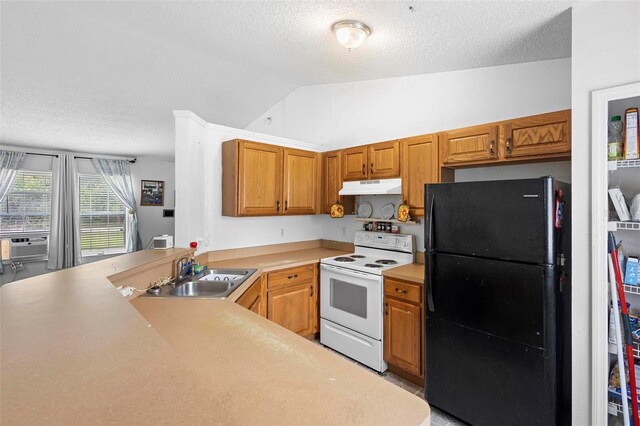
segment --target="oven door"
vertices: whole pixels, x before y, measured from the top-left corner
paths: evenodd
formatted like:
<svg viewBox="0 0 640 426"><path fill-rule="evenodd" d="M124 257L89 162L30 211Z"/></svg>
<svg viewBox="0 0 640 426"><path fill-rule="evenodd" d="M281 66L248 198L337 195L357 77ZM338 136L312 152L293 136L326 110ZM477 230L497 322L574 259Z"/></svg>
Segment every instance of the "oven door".
<svg viewBox="0 0 640 426"><path fill-rule="evenodd" d="M381 340L383 331L382 316L382 305L383 293L381 276L374 275L328 265L321 265L320 304L320 313L322 318L333 322L377 340Z"/></svg>

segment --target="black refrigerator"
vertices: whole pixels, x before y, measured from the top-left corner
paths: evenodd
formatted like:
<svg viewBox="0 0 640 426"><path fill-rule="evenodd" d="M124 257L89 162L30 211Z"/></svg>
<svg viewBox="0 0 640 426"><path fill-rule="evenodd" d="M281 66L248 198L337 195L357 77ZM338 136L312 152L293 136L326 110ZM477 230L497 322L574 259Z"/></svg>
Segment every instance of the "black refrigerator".
<svg viewBox="0 0 640 426"><path fill-rule="evenodd" d="M570 185L554 180L551 176L536 179L428 184L425 188L425 205L427 212L425 227L425 398L432 405L472 425L549 425L570 423L571 374L570 255Z"/></svg>

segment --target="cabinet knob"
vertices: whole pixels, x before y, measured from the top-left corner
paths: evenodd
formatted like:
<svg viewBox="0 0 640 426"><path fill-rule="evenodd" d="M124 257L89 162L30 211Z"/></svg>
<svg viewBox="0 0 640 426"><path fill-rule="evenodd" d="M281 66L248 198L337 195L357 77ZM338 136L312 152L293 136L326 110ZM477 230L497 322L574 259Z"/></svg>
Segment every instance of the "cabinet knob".
<svg viewBox="0 0 640 426"><path fill-rule="evenodd" d="M281 201L277 200L276 205L276 209L279 213L280 209L280 202Z"/></svg>
<svg viewBox="0 0 640 426"><path fill-rule="evenodd" d="M288 211L288 200L285 200L285 206L284 210L285 212Z"/></svg>
<svg viewBox="0 0 640 426"><path fill-rule="evenodd" d="M370 169L371 173L374 173L374 163L371 163L371 165Z"/></svg>
<svg viewBox="0 0 640 426"><path fill-rule="evenodd" d="M405 289L396 288L396 290L395 288L396 292L403 294L407 294L407 290Z"/></svg>
<svg viewBox="0 0 640 426"><path fill-rule="evenodd" d="M495 140L491 140L489 147L490 154L493 158L495 155Z"/></svg>
<svg viewBox="0 0 640 426"><path fill-rule="evenodd" d="M512 139L511 137L507 137L506 140L506 152L507 154L511 154L512 152Z"/></svg>
<svg viewBox="0 0 640 426"><path fill-rule="evenodd" d="M310 297L313 297L314 293L314 287L312 284L310 287Z"/></svg>
<svg viewBox="0 0 640 426"><path fill-rule="evenodd" d="M288 279L297 278L298 276L298 274L292 274L294 275L290 275L289 274Z"/></svg>
<svg viewBox="0 0 640 426"><path fill-rule="evenodd" d="M366 165L364 164L362 164L362 174L365 175L366 175Z"/></svg>
<svg viewBox="0 0 640 426"><path fill-rule="evenodd" d="M384 314L387 315L388 315L388 303L385 303L384 310Z"/></svg>

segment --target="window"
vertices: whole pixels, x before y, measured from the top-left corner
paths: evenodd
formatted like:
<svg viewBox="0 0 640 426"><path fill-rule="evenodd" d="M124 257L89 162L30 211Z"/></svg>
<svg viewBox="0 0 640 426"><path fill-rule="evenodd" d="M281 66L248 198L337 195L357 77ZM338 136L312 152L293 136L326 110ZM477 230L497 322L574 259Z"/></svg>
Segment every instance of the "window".
<svg viewBox="0 0 640 426"><path fill-rule="evenodd" d="M79 174L80 237L82 256L89 256L103 254L122 253L126 251L126 237L127 233L126 220L126 208L114 194L100 175Z"/></svg>
<svg viewBox="0 0 640 426"><path fill-rule="evenodd" d="M22 170L18 171L6 197L0 205L0 234L29 233L48 233L50 228L51 204L52 172L42 172Z"/></svg>

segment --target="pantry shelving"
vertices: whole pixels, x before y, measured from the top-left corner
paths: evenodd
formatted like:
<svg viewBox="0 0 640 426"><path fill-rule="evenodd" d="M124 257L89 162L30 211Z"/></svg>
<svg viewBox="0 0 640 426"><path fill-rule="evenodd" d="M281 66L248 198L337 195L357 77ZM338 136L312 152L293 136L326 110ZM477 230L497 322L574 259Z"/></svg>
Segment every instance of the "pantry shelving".
<svg viewBox="0 0 640 426"><path fill-rule="evenodd" d="M640 159L634 159L630 160L608 161L608 170L610 171L614 171L618 169L627 168L631 168L640 167Z"/></svg>
<svg viewBox="0 0 640 426"><path fill-rule="evenodd" d="M609 387L609 376L612 369L618 362L616 345L609 343L608 327L610 322L609 313L610 303L607 258L607 234L612 231L617 242L622 244L626 256L640 257L640 222L620 221L610 200L608 190L612 188L619 188L629 205L634 197L640 193L640 159L607 161L607 125L613 115L624 116L624 111L628 108L640 105L640 84L635 84L594 92L592 99L593 110L592 115L593 124L592 141L592 233L592 308L594 349L592 353L594 390L593 394L592 419L594 424L619 424L622 420L621 396ZM640 310L640 286L632 285L623 285L624 292L631 314L638 314ZM632 349L636 364L640 364L640 343L634 341ZM622 269L623 275L625 271L624 265Z"/></svg>
<svg viewBox="0 0 640 426"><path fill-rule="evenodd" d="M632 345L633 347L633 354L636 359L640 360L640 343L635 342L634 341ZM608 348L610 354L616 354L616 345L613 343L609 343Z"/></svg>
<svg viewBox="0 0 640 426"><path fill-rule="evenodd" d="M626 230L635 231L640 231L640 222L625 222L613 221L608 223L607 230L615 232L616 231Z"/></svg>

